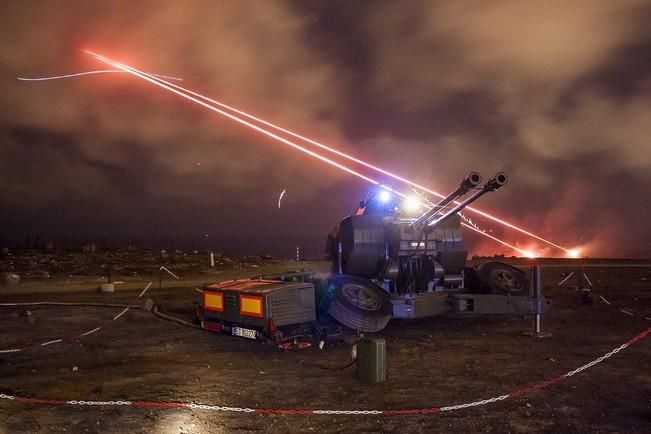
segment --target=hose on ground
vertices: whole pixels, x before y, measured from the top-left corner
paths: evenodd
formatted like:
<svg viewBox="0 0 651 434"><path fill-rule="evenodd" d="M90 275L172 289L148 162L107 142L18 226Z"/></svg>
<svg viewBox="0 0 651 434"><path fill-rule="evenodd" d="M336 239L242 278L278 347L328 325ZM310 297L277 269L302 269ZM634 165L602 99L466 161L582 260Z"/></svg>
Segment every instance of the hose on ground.
<svg viewBox="0 0 651 434"><path fill-rule="evenodd" d="M43 301L41 302L29 302L7 303L0 303L0 307L27 307L50 306L55 306L78 307L78 306L89 307L125 308L138 309L142 310L144 308L140 305L126 304L104 303L94 303L90 302L86 303L82 302L59 302ZM162 313L156 305L152 310L152 313L158 317L175 323L197 329L202 329L199 325Z"/></svg>
<svg viewBox="0 0 651 434"><path fill-rule="evenodd" d="M189 321L183 320L179 318L165 314L159 311L158 306L153 306L152 313L156 316L162 319L176 323L184 326L193 328L203 330L200 326Z"/></svg>
<svg viewBox="0 0 651 434"><path fill-rule="evenodd" d="M299 363L300 364L304 366L313 367L325 370L334 371L340 371L345 369L351 366L356 363L357 359L354 359L342 366L335 367L324 365L307 362L303 361L305 360L300 360Z"/></svg>
<svg viewBox="0 0 651 434"><path fill-rule="evenodd" d="M30 302L8 303L0 303L0 307L25 307L48 306L70 306L99 307L122 308L141 309L142 307L138 305L128 304L99 303L95 303L89 302L90 303L78 302L59 302L44 301L40 302Z"/></svg>

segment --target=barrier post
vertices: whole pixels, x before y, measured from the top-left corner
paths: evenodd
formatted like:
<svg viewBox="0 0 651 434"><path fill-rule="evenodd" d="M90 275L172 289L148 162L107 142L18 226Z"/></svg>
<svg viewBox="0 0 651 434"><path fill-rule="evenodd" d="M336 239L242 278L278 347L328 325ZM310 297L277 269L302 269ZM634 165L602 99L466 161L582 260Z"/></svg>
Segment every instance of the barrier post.
<svg viewBox="0 0 651 434"><path fill-rule="evenodd" d="M541 266L537 264L530 267L530 294L532 297L532 303L534 303L534 308L533 331L524 333L524 335L539 338L552 337L552 332L543 332L541 329L541 319L543 308L542 289Z"/></svg>

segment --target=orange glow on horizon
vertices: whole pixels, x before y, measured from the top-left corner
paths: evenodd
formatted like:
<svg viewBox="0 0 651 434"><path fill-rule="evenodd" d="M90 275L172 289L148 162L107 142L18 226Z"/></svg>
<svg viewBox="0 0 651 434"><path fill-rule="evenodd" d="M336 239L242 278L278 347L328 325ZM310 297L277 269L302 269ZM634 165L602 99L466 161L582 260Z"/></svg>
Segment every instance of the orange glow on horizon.
<svg viewBox="0 0 651 434"><path fill-rule="evenodd" d="M567 251L567 256L571 258L581 258L582 256L582 250L578 248L574 248L576 249L571 249Z"/></svg>

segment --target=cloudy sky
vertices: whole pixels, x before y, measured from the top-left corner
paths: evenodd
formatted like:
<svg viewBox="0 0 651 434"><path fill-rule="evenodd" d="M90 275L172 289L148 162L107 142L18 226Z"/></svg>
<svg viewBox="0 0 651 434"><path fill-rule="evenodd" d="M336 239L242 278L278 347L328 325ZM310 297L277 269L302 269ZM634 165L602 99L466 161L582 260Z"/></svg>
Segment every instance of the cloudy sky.
<svg viewBox="0 0 651 434"><path fill-rule="evenodd" d="M184 85L447 193L470 169L487 175L503 169L511 176L509 186L482 199L478 206L567 247L582 246L590 256L651 255L651 2L638 0L510 1L289 1L46 1L3 2L0 8L0 77L2 84L0 122L0 242L11 243L37 237L61 242L91 240L119 244L134 240L144 245L214 247L226 251L289 255L298 243L313 257L322 253L326 233L358 203L368 184L126 74L108 74L45 82L20 82L15 79L105 68L80 50L89 48L147 71L184 77ZM550 255L560 254L479 218L477 224L516 245ZM467 246L472 253L513 253L500 245L468 233ZM275 203L283 188L288 191L280 210Z"/></svg>

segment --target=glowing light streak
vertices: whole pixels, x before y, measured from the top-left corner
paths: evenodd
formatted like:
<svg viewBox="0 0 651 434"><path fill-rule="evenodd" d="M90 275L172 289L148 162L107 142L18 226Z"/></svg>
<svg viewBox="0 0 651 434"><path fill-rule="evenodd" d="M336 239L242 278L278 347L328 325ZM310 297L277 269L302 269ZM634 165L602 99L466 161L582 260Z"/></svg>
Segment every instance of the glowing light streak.
<svg viewBox="0 0 651 434"><path fill-rule="evenodd" d="M218 108L192 96L192 95L179 90L183 88L153 77L134 68L112 60L106 57L88 50L84 51L93 56L98 60L143 79L153 84L169 91L197 104L250 128L260 133L287 145L357 177L382 188L407 200L408 196L385 185L350 168L306 148L280 136ZM525 252L499 239L462 222L462 224L483 235L517 251Z"/></svg>
<svg viewBox="0 0 651 434"><path fill-rule="evenodd" d="M458 214L463 221L460 224L471 229L508 247L518 252L524 256L530 258L534 258L538 256L535 253L531 251L518 248L493 236L489 235L486 231L480 228L480 226L469 217L465 216L463 213L459 212Z"/></svg>
<svg viewBox="0 0 651 434"><path fill-rule="evenodd" d="M281 207L281 202L286 193L286 189L284 189L280 194L277 205L280 210Z"/></svg>
<svg viewBox="0 0 651 434"><path fill-rule="evenodd" d="M304 141L361 165L417 188L428 193L441 198L445 198L445 195L430 189L424 186L381 168L314 140L247 113L238 109L182 87L165 81L166 80L159 80L170 86L221 107L232 111L262 124L270 127ZM505 226L569 253L568 249L520 227L473 207L468 206L466 209ZM460 204L456 200L454 204Z"/></svg>
<svg viewBox="0 0 651 434"><path fill-rule="evenodd" d="M460 212L457 214L468 224L474 227L479 230L482 230L476 222L475 222L469 217Z"/></svg>
<svg viewBox="0 0 651 434"><path fill-rule="evenodd" d="M159 74L147 73L135 70L131 72L126 65L116 63L113 65L120 69L104 70L97 70L54 76L30 78L26 77L16 77L21 81L43 81L63 79L89 75L108 73L130 73L145 79L140 73L149 77L157 77L164 83L219 106L223 107L268 126L324 149L362 165L439 197L444 198L444 195L418 184L342 152L264 120L210 98L168 82L162 79L184 81L181 78ZM406 196L373 180L337 164L327 159L322 160L333 164L337 167L362 178L387 190L380 196L386 199L389 190L406 199L406 207L412 210L421 205L417 198ZM468 224L462 222L463 225L477 232L529 257L535 257L532 252L522 250L486 233L478 227L478 225L469 218L459 213L459 214ZM510 227L566 251L570 257L578 257L581 252L577 249L569 250L550 242L509 224L472 207L467 207L472 211ZM99 60L111 64L108 58L88 51L87 52ZM282 207L281 202L287 191L283 189L278 200L278 208ZM237 121L239 118L229 116L224 112L217 110L217 112ZM265 134L266 130L253 128ZM247 126L255 127L246 122L242 122ZM278 139L280 138L272 134L267 134ZM160 86L168 90L174 91L164 86ZM192 102L201 103L192 98ZM318 158L318 154L309 154ZM149 80L154 84L158 82ZM179 92L173 92L182 96ZM207 108L211 108L203 104Z"/></svg>
<svg viewBox="0 0 651 434"><path fill-rule="evenodd" d="M97 70L74 73L56 76L37 77L33 78L25 77L17 77L17 80L22 81L43 81L64 79L77 77L82 76L98 74L111 73L124 73L128 71L113 69L111 70ZM162 78L179 81L183 81L184 79L176 77L164 75L148 73L149 75L163 79Z"/></svg>
<svg viewBox="0 0 651 434"><path fill-rule="evenodd" d="M295 143L291 141L231 114L176 89L171 86L151 77L136 69L112 60L87 50L85 51L99 60L112 66L134 75L180 96L243 125L244 125L258 132L281 142L293 148L347 172L364 180L394 193L399 194L389 187L379 183L379 182L341 164Z"/></svg>
<svg viewBox="0 0 651 434"><path fill-rule="evenodd" d="M462 221L460 224L463 226L468 228L478 233L499 243L518 252L526 257L531 257L532 252L525 250L519 248L502 240L483 231L477 228Z"/></svg>

